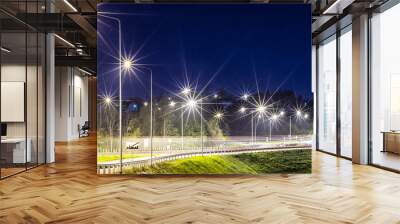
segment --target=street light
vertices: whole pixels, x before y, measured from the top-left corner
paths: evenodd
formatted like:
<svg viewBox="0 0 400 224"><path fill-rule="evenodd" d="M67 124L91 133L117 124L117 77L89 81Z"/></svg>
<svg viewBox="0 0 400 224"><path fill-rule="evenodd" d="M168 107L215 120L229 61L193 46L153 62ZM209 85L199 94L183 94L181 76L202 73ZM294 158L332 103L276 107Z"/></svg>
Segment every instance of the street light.
<svg viewBox="0 0 400 224"><path fill-rule="evenodd" d="M105 15L100 14L99 16L114 20L118 23L118 30L119 34L118 45L119 61L120 65L118 66L119 86L119 131L120 151L120 172L122 175L122 162L123 158L122 153L122 71L123 67L121 63L122 63L123 58L122 57L122 30L121 21L117 18Z"/></svg>
<svg viewBox="0 0 400 224"><path fill-rule="evenodd" d="M219 112L217 112L214 116L216 119L221 120L223 116L223 113Z"/></svg>
<svg viewBox="0 0 400 224"><path fill-rule="evenodd" d="M255 114L251 113L251 140L253 144L254 142L254 115ZM245 114L247 110L247 108L242 106L239 110L239 111L241 114Z"/></svg>
<svg viewBox="0 0 400 224"><path fill-rule="evenodd" d="M272 135L272 122L276 122L278 120L279 116L278 114L273 114L269 120L269 141L271 141Z"/></svg>
<svg viewBox="0 0 400 224"><path fill-rule="evenodd" d="M246 93L242 95L241 98L246 101L248 100L249 96L250 95Z"/></svg>
<svg viewBox="0 0 400 224"><path fill-rule="evenodd" d="M200 99L201 104L200 105L200 131L201 139L201 143L202 157L204 153L204 145L203 130L203 99Z"/></svg>
<svg viewBox="0 0 400 224"><path fill-rule="evenodd" d="M182 106L181 109L181 149L183 150L184 139L183 134L184 136L184 124L183 120L184 110L184 106ZM185 96L189 95L191 91L189 87L184 87L181 91L181 93Z"/></svg>
<svg viewBox="0 0 400 224"><path fill-rule="evenodd" d="M189 109L193 110L197 105L197 101L193 99L189 99L186 104L187 107L188 105Z"/></svg>
<svg viewBox="0 0 400 224"><path fill-rule="evenodd" d="M304 115L304 119L308 119L309 115L307 113Z"/></svg>
<svg viewBox="0 0 400 224"><path fill-rule="evenodd" d="M133 65L133 61L130 59L124 59L123 62L123 66L124 70L131 70Z"/></svg>
<svg viewBox="0 0 400 224"><path fill-rule="evenodd" d="M258 118L254 125L254 136L256 142L257 140L257 132L258 120L262 118L266 115L267 110L267 106L266 106L263 104L259 104L255 109L255 111L257 115ZM253 120L253 117L252 118ZM253 125L253 122L252 123Z"/></svg>
<svg viewBox="0 0 400 224"><path fill-rule="evenodd" d="M262 105L259 105L256 109L256 110L260 115L266 112L266 106Z"/></svg>
<svg viewBox="0 0 400 224"><path fill-rule="evenodd" d="M154 117L153 110L153 73L152 69L145 67L142 68L150 72L150 158L150 164L152 167L153 163L153 115ZM132 60L131 59L127 59L125 60L124 61L124 66L128 67L134 65ZM144 105L146 106L149 104L146 102L144 102ZM134 69L129 69L129 71L133 70ZM161 110L160 107L159 110Z"/></svg>
<svg viewBox="0 0 400 224"><path fill-rule="evenodd" d="M292 115L290 116L289 117L290 120L289 125L289 135L291 139L292 136L292 117L294 115ZM299 109L298 108L295 112L295 116L298 118L301 118L303 112ZM308 118L308 113L307 116Z"/></svg>
<svg viewBox="0 0 400 224"><path fill-rule="evenodd" d="M108 105L110 105L112 101L113 100L109 97L105 97L104 102Z"/></svg>
<svg viewBox="0 0 400 224"><path fill-rule="evenodd" d="M191 91L192 90L188 87L184 87L186 88L183 88L182 93L184 95L188 95Z"/></svg>
<svg viewBox="0 0 400 224"><path fill-rule="evenodd" d="M169 104L170 107L174 107L176 103L173 101L172 100Z"/></svg>

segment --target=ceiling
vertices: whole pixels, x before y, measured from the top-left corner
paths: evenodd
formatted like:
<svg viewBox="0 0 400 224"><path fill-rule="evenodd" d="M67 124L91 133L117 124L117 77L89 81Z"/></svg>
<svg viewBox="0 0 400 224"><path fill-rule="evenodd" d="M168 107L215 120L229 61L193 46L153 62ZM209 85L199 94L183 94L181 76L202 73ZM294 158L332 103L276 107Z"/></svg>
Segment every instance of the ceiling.
<svg viewBox="0 0 400 224"><path fill-rule="evenodd" d="M96 29L97 19L96 4L103 2L164 3L190 2L197 3L251 3L280 4L312 4L313 19L312 30L314 39L350 12L359 11L369 7L370 8L380 4L386 0L236 0L224 1L202 0L198 1L194 0L189 1L181 0L156 0L152 1L148 0L62 0L47 0L50 4L46 5L46 0L36 0L32 1L20 0L1 0L0 5L0 19L2 27L2 31L14 33L29 27L31 31L50 32L54 32L57 34L56 41L56 65L63 65L78 66L95 73L96 69ZM52 13L48 13L51 9ZM14 40L18 41L18 37Z"/></svg>

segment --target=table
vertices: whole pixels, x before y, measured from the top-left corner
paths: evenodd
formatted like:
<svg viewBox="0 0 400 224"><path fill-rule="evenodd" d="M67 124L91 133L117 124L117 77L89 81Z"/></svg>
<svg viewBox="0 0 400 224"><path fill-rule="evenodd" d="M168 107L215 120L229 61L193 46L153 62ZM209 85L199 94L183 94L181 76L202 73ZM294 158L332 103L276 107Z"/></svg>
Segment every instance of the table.
<svg viewBox="0 0 400 224"><path fill-rule="evenodd" d="M393 153L400 154L400 131L384 131L383 134L383 152L389 152Z"/></svg>

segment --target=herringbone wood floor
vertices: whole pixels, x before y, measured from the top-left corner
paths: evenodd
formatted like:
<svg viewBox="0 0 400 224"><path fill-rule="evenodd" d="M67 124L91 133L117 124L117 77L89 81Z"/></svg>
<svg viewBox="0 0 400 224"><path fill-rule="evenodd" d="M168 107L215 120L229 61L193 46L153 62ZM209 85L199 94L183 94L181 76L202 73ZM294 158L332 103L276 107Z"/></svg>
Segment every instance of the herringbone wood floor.
<svg viewBox="0 0 400 224"><path fill-rule="evenodd" d="M185 177L145 177L123 176L97 176L95 163L96 159L96 147L94 137L85 140L57 145L57 163L40 167L10 178L0 181L0 223L175 223L375 223L400 223L400 175L381 170L373 167L353 165L348 161L317 152L313 153L313 174L295 175L240 176L220 177L199 176Z"/></svg>

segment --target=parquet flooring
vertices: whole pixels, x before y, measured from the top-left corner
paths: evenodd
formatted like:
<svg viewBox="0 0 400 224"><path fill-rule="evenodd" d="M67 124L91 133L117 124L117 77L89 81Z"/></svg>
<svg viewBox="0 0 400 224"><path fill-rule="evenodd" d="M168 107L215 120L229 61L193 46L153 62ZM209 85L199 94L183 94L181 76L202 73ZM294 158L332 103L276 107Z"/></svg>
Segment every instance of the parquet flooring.
<svg viewBox="0 0 400 224"><path fill-rule="evenodd" d="M351 165L351 162L318 152L313 152L313 173L301 175L233 176L224 177L218 176L188 176L184 177L170 176L145 177L125 176L97 176L96 171L96 144L93 137L66 144L57 144L57 163L40 167L7 179L0 181L0 223L158 223L309 223L400 223L400 175L368 166Z"/></svg>

